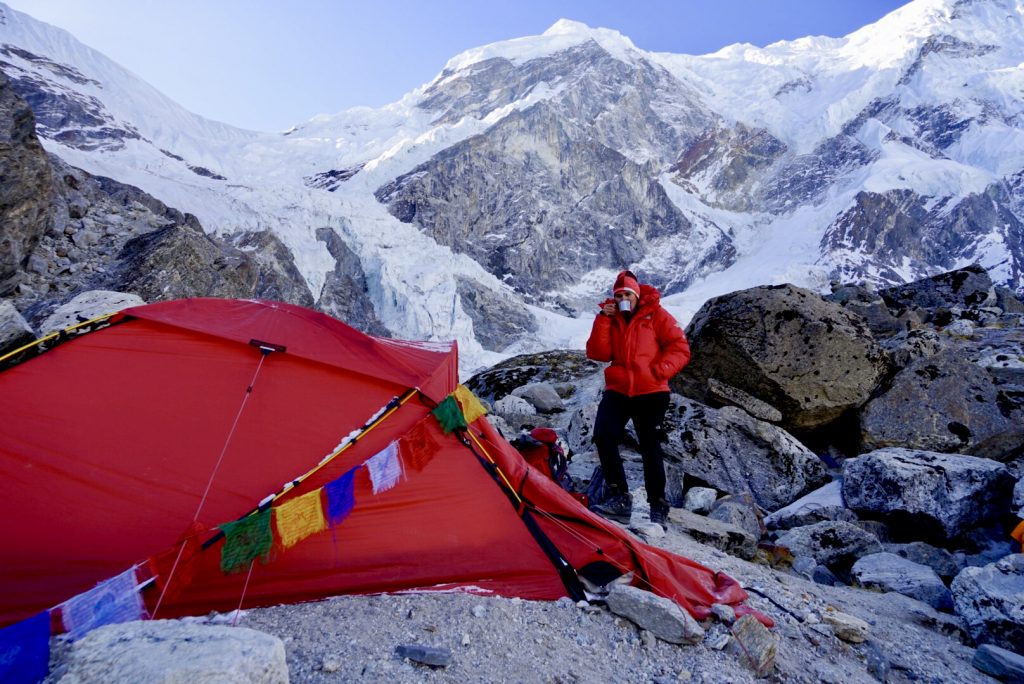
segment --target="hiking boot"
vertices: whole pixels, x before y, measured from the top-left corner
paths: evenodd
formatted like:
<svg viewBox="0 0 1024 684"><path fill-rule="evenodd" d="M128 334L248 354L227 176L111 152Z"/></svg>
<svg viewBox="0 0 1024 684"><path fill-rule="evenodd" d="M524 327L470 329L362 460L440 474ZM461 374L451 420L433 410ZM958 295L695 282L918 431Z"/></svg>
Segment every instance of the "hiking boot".
<svg viewBox="0 0 1024 684"><path fill-rule="evenodd" d="M609 519L628 525L630 521L632 508L632 502L631 495L627 493L610 497L602 503L596 504L592 507L593 511Z"/></svg>
<svg viewBox="0 0 1024 684"><path fill-rule="evenodd" d="M664 527L666 526L670 508L667 502L660 502L651 505L650 514L650 519L652 523L657 523Z"/></svg>

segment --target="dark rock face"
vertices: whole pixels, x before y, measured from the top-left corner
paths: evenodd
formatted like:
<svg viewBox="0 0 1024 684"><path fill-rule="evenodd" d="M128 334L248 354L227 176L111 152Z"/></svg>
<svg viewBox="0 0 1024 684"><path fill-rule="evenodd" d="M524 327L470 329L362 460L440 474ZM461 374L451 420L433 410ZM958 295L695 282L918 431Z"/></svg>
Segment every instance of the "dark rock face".
<svg viewBox="0 0 1024 684"><path fill-rule="evenodd" d="M686 371L673 379L673 389L700 401L705 401L708 380L714 378L733 386L779 409L783 415L782 425L788 429L805 430L825 425L865 403L887 370L886 356L874 339L864 320L847 312L840 305L824 301L815 293L789 285L752 288L709 300L694 317L686 331L694 356Z"/></svg>
<svg viewBox="0 0 1024 684"><path fill-rule="evenodd" d="M376 196L399 221L415 223L438 242L470 257L523 293L562 288L575 282L578 273L640 261L646 253L645 243L660 236L686 234L692 226L647 170L611 148L589 139L575 140L549 105L543 103L510 115L486 132L446 149L426 163L377 190Z"/></svg>
<svg viewBox="0 0 1024 684"><path fill-rule="evenodd" d="M116 120L97 97L84 95L70 89L59 89L37 75L5 60L0 60L0 66L9 77L14 89L29 105L37 118L40 135L68 146L84 150L110 149L114 150L123 148L126 140L142 139L133 124ZM15 46L3 45L0 49L0 54L9 59L18 58L59 76L81 84L100 84L87 78L71 66L55 62L47 57L34 54Z"/></svg>
<svg viewBox="0 0 1024 684"><path fill-rule="evenodd" d="M977 264L965 268L945 273L904 285L885 289L879 293L889 305L895 308L946 308L959 307L963 308L996 305L996 294L993 283L986 270Z"/></svg>
<svg viewBox="0 0 1024 684"><path fill-rule="evenodd" d="M757 420L737 407L726 407L716 410L676 395L666 417L665 428L669 438L664 446L665 454L684 474L698 479L719 490L734 494L749 493L757 504L769 510L776 510L828 481L828 473L822 462L796 439L777 426Z"/></svg>
<svg viewBox="0 0 1024 684"><path fill-rule="evenodd" d="M485 349L499 351L524 335L536 331L537 323L533 316L523 307L510 298L492 290L471 279L457 276L456 286L462 308L469 316L473 322L474 335Z"/></svg>
<svg viewBox="0 0 1024 684"><path fill-rule="evenodd" d="M997 519L1009 511L1009 499L1013 480L1005 466L988 459L908 449L891 448L877 450L843 463L843 496L848 506L860 515L888 520L894 532L905 539L912 534L915 539L941 541L953 539L975 527Z"/></svg>
<svg viewBox="0 0 1024 684"><path fill-rule="evenodd" d="M310 307L314 306L314 300L305 284L302 276L295 265L290 250L270 231L240 233L230 237L229 242L235 247L243 251L257 263L258 273L254 296L260 299L279 301Z"/></svg>
<svg viewBox="0 0 1024 684"><path fill-rule="evenodd" d="M368 296L369 285L361 264L357 256L335 231L327 227L322 227L317 230L318 239L325 242L330 253L336 262L335 267L328 275L316 305L318 309L372 335L390 337L390 333L377 317Z"/></svg>
<svg viewBox="0 0 1024 684"><path fill-rule="evenodd" d="M53 180L50 164L35 134L35 119L32 111L24 101L16 95L10 81L0 71L0 180L0 288L0 296L7 296L17 285L16 276L26 265L30 255L43 234L54 227L57 210L55 205L56 195L52 187Z"/></svg>
<svg viewBox="0 0 1024 684"><path fill-rule="evenodd" d="M867 403L860 413L861 433L864 451L891 446L932 451L974 454L1000 459L1012 456L1015 450L1014 439L1002 439L1005 432L1015 434L1016 421L1000 406L999 395L990 375L976 364L969 361L958 350L948 350L916 361L895 376L886 392Z"/></svg>

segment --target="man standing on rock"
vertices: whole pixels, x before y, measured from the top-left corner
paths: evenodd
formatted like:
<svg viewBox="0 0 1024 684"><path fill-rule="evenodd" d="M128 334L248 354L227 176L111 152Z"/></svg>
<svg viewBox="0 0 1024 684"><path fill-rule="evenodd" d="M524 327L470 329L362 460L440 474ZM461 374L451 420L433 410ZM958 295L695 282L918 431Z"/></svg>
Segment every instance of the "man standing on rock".
<svg viewBox="0 0 1024 684"><path fill-rule="evenodd" d="M650 520L663 525L670 509L665 497L665 475L660 437L660 427L668 407L670 395L668 381L686 365L690 358L690 349L684 333L672 315L662 308L658 290L647 284L640 285L632 272L624 271L618 274L613 287L613 298L602 303L586 347L587 356L593 360L612 363L605 370L606 387L595 420L593 440L597 448L606 484L606 500L592 508L601 515L626 524L630 521L632 503L618 446L627 422L632 419L643 461L645 485L651 509Z"/></svg>

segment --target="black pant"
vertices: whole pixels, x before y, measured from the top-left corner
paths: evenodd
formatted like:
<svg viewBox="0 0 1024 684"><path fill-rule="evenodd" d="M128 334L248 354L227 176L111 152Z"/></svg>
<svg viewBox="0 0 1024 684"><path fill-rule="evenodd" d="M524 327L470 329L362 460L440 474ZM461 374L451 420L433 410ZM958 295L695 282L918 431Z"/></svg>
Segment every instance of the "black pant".
<svg viewBox="0 0 1024 684"><path fill-rule="evenodd" d="M627 422L632 419L642 457L648 501L652 504L663 502L665 495L664 455L661 447L660 428L669 405L670 395L667 391L629 397L616 391L605 390L596 416L593 439L597 448L608 492L625 493L628 489L622 461L618 448Z"/></svg>

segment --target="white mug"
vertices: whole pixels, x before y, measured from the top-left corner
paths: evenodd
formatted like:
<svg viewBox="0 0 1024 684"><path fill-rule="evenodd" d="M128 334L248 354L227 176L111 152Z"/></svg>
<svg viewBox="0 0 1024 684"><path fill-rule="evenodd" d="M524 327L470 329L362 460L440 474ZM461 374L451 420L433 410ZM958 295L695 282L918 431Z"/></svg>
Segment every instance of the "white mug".
<svg viewBox="0 0 1024 684"><path fill-rule="evenodd" d="M631 310L631 303L629 299L624 299L618 300L618 310L623 312L627 312Z"/></svg>

